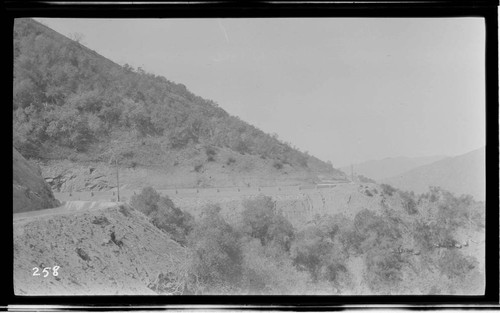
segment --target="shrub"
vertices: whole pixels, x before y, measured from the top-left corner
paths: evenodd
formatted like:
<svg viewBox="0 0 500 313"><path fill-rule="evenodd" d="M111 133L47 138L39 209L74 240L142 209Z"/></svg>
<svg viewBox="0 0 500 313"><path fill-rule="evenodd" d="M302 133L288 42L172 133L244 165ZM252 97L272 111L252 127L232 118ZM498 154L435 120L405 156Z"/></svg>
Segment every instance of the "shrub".
<svg viewBox="0 0 500 313"><path fill-rule="evenodd" d="M346 264L337 260L332 260L329 264L323 267L320 273L321 277L325 280L331 283L336 287L337 292L344 290L342 289L352 288L353 283L351 274L346 266Z"/></svg>
<svg viewBox="0 0 500 313"><path fill-rule="evenodd" d="M439 259L438 266L443 274L450 278L457 278L464 277L470 272L474 269L478 267L478 261L474 257L470 256L465 256L457 250L453 250L447 249L444 253L444 255Z"/></svg>
<svg viewBox="0 0 500 313"><path fill-rule="evenodd" d="M207 156L215 156L217 153L214 147L208 146L206 148L205 146L205 151Z"/></svg>
<svg viewBox="0 0 500 313"><path fill-rule="evenodd" d="M197 172L200 172L203 166L203 164L199 164L194 166L194 170Z"/></svg>
<svg viewBox="0 0 500 313"><path fill-rule="evenodd" d="M457 242L453 237L451 229L442 223L438 221L433 221L429 223L426 223L422 221L416 221L414 228L413 236L418 246L422 251L429 252L435 250L437 246L448 247L453 247Z"/></svg>
<svg viewBox="0 0 500 313"><path fill-rule="evenodd" d="M237 293L240 289L243 272L243 257L239 241L239 235L224 219L220 214L221 207L211 205L204 208L201 219L194 229L189 237L190 246L193 252L191 262L189 266L189 277L188 287L194 294L220 294Z"/></svg>
<svg viewBox="0 0 500 313"><path fill-rule="evenodd" d="M244 255L244 276L242 284L246 294L257 295L297 294L304 293L310 290L307 285L310 280L308 273L298 271L293 265L288 256L281 253L273 254L272 248L270 249L261 245L260 241L253 238L243 243L242 248Z"/></svg>
<svg viewBox="0 0 500 313"><path fill-rule="evenodd" d="M244 140L239 140L235 146L234 145L233 149L241 154L246 154L251 152L250 145L248 141Z"/></svg>
<svg viewBox="0 0 500 313"><path fill-rule="evenodd" d="M351 285L351 276L347 269L346 263L348 258L348 255L341 242L337 237L344 231L341 224L343 220L329 217L323 217L306 228L297 235L297 239L293 242L291 250L291 256L294 263L299 269L306 271L310 274L314 282L317 283L321 281L326 282L338 292L340 289L344 289Z"/></svg>
<svg viewBox="0 0 500 313"><path fill-rule="evenodd" d="M342 244L347 253L350 254L357 256L363 253L362 247L362 243L364 239L365 239L363 235L353 229L348 229L340 234L339 240Z"/></svg>
<svg viewBox="0 0 500 313"><path fill-rule="evenodd" d="M267 236L267 243L271 243L285 250L285 251L289 251L290 247L295 235L295 231L291 223L281 214L277 213L272 220L268 229Z"/></svg>
<svg viewBox="0 0 500 313"><path fill-rule="evenodd" d="M273 163L273 167L279 170L283 168L283 163L280 161L274 161Z"/></svg>
<svg viewBox="0 0 500 313"><path fill-rule="evenodd" d="M270 243L276 244L287 252L294 237L294 229L290 222L279 212L276 211L275 204L271 197L265 196L260 196L254 199L248 199L243 202L244 209L242 215L243 232L249 236L259 239L262 245L267 245Z"/></svg>
<svg viewBox="0 0 500 313"><path fill-rule="evenodd" d="M174 206L170 199L162 196L160 204L161 209L152 213L150 217L152 224L164 231L172 235L172 239L184 245L186 245L187 237L194 225L194 218L188 213Z"/></svg>
<svg viewBox="0 0 500 313"><path fill-rule="evenodd" d="M420 195L420 199L427 199L432 203L437 201L440 199L440 195L442 190L440 187L430 186L429 189L429 191Z"/></svg>
<svg viewBox="0 0 500 313"><path fill-rule="evenodd" d="M229 157L226 162L227 165L230 165L236 162L236 161L233 157Z"/></svg>
<svg viewBox="0 0 500 313"><path fill-rule="evenodd" d="M183 245L185 245L187 241L187 237L194 225L194 217L188 213L183 211L175 206L172 200L166 196L162 196L151 187L147 187L142 190L140 194L132 196L130 203L131 206L148 216L151 223L161 230L171 235L172 239Z"/></svg>
<svg viewBox="0 0 500 313"><path fill-rule="evenodd" d="M207 156L207 160L210 162L216 161L215 160L215 156L217 153L215 149L215 148L208 146L209 147L205 147L205 152Z"/></svg>
<svg viewBox="0 0 500 313"><path fill-rule="evenodd" d="M399 191L399 195L401 198L403 207L406 212L411 215L418 213L417 204L415 200L414 201L414 196L413 192L409 192Z"/></svg>
<svg viewBox="0 0 500 313"><path fill-rule="evenodd" d="M364 254L371 250L397 246L398 242L401 238L401 232L398 227L400 224L377 214L369 210L365 209L356 214L354 221L354 228L358 235L362 240L359 247Z"/></svg>
<svg viewBox="0 0 500 313"><path fill-rule="evenodd" d="M365 190L365 194L368 196L373 197L373 195L369 190Z"/></svg>
<svg viewBox="0 0 500 313"><path fill-rule="evenodd" d="M180 149L187 146L190 142L194 142L195 143L199 142L199 138L189 130L187 129L183 129L182 131L176 132L171 133L169 137L170 142L170 146L174 149Z"/></svg>
<svg viewBox="0 0 500 313"><path fill-rule="evenodd" d="M98 132L94 132L88 125L89 114L80 113L76 108L58 107L57 108L49 112L47 118L48 122L45 131L47 136L53 141L63 146L74 148L82 152L87 145L87 144L94 140Z"/></svg>
<svg viewBox="0 0 500 313"><path fill-rule="evenodd" d="M392 196L395 191L397 191L398 190L390 185L386 184L381 184L382 192L384 194L388 194L386 195Z"/></svg>
<svg viewBox="0 0 500 313"><path fill-rule="evenodd" d="M319 278L320 271L327 256L329 250L332 248L328 242L324 241L322 237L310 229L299 233L297 240L292 243L291 256L294 262L294 265L300 269L309 272L313 280L317 281Z"/></svg>
<svg viewBox="0 0 500 313"><path fill-rule="evenodd" d="M473 210L472 209L475 205L473 198L470 196L465 195L458 197L451 193L447 191L440 189L440 196L439 200L434 203L438 207L437 214L437 219L450 227L457 228L462 227L468 223L470 223L470 219L472 215Z"/></svg>
<svg viewBox="0 0 500 313"><path fill-rule="evenodd" d="M161 196L154 188L150 187L146 187L142 189L141 193L133 196L130 201L130 205L134 208L140 211L148 216L154 211L158 211L158 203L160 200Z"/></svg>
<svg viewBox="0 0 500 313"><path fill-rule="evenodd" d="M365 262L367 270L365 273L366 282L373 293L378 294L397 294L399 290L399 285L403 278L402 267L402 263L398 254L394 253L387 249L372 249L365 257Z"/></svg>
<svg viewBox="0 0 500 313"><path fill-rule="evenodd" d="M300 166L305 168L308 167L308 160L309 158L307 154L295 153L293 156L294 161Z"/></svg>
<svg viewBox="0 0 500 313"><path fill-rule="evenodd" d="M458 250L452 249L447 249L437 263L439 270L448 280L445 284L450 294L467 294L476 293L481 290L484 290L485 283L484 280L485 277L484 272L479 271L479 263L475 257L465 255Z"/></svg>

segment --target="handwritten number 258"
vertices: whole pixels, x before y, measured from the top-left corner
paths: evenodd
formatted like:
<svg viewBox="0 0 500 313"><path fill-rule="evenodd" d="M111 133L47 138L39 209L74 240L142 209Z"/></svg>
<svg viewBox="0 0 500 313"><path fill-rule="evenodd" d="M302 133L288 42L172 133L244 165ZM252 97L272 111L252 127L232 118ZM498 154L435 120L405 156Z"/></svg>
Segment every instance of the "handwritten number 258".
<svg viewBox="0 0 500 313"><path fill-rule="evenodd" d="M52 275L54 276L58 276L58 268L59 270L60 266L54 266L53 268L47 267L42 270L43 276L44 277L46 277L51 273L49 272L52 268ZM38 267L35 267L31 270L35 271L33 272L33 276L40 276L39 269Z"/></svg>

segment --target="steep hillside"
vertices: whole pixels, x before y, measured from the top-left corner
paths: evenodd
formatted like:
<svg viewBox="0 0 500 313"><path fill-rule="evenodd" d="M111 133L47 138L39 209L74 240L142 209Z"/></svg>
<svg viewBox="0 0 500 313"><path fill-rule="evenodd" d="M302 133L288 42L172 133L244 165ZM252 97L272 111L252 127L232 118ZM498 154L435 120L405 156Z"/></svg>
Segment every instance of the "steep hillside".
<svg viewBox="0 0 500 313"><path fill-rule="evenodd" d="M451 157L426 165L416 168L404 174L383 180L385 182L402 189L407 190L411 190L418 193L426 192L430 186L439 186L458 195L463 194L470 194L477 200L484 201L485 197L485 188L486 184L485 175L485 147L455 157Z"/></svg>
<svg viewBox="0 0 500 313"><path fill-rule="evenodd" d="M353 164L353 170L355 174L364 176L373 179L378 180L399 175L411 170L417 167L432 163L445 158L445 156L430 156L428 157L417 157L413 158L409 157L399 157L387 158L379 160L372 160L357 164ZM350 175L351 171L351 166L346 166L339 169Z"/></svg>
<svg viewBox="0 0 500 313"><path fill-rule="evenodd" d="M17 295L151 295L157 294L159 278L170 287L160 293L171 294L182 291L182 286L176 283L183 272L183 266L187 257L186 250L150 223L143 214L123 205L101 203L98 207L91 209L72 210L70 205L66 208L18 214L14 214L14 290ZM42 272L45 267L50 267L49 275ZM167 283L162 277L170 278ZM34 268L40 269L36 274Z"/></svg>
<svg viewBox="0 0 500 313"><path fill-rule="evenodd" d="M13 149L13 213L37 210L56 207L60 205L58 201L55 199L51 189L45 182L40 168L26 160L16 149Z"/></svg>
<svg viewBox="0 0 500 313"><path fill-rule="evenodd" d="M192 167L212 162L220 165L246 162L245 156L253 156L254 160L247 167L261 167L264 162L269 164L284 175L297 172L305 179L317 173L333 176L341 176L342 172L333 169L331 165L301 151L227 113L214 102L197 96L188 91L185 86L145 72L140 68L134 69L127 65L122 67L68 38L31 19L17 19L14 28L14 100L13 104L14 146L27 157L43 160L70 160L77 163L88 162L107 163L118 158L120 166L135 167L148 166L170 168L180 165ZM228 151L225 158L218 157L218 150Z"/></svg>

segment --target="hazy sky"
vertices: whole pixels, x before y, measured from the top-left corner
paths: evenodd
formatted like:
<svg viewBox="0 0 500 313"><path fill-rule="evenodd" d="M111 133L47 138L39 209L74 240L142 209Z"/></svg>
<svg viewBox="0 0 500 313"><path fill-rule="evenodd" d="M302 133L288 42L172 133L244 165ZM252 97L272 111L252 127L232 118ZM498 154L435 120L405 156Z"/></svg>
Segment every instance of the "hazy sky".
<svg viewBox="0 0 500 313"><path fill-rule="evenodd" d="M146 20L76 19L37 19L62 34L83 33L83 44L119 64L128 64L185 85L192 92L204 98L213 100L231 114L237 116L269 133L277 133L280 138L324 160L331 160L336 167L368 160L399 156L458 155L485 145L485 39L484 20L479 18L405 19L371 19L326 18L322 19L150 19Z"/></svg>

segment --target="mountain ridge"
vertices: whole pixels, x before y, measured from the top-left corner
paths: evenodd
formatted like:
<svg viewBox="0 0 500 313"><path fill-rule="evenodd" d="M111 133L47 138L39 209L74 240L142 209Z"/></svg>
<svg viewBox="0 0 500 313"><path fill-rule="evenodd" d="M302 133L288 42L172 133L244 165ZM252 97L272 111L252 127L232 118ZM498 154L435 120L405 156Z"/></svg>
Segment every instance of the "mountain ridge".
<svg viewBox="0 0 500 313"><path fill-rule="evenodd" d="M425 192L431 186L436 186L444 188L457 194L470 194L480 201L484 201L485 197L486 184L485 177L485 146L454 157L450 157L428 164L413 169L400 175L382 180L382 182L390 184L402 189L411 190L418 193Z"/></svg>
<svg viewBox="0 0 500 313"><path fill-rule="evenodd" d="M436 156L412 157L403 156L393 157L389 157L382 159L370 160L352 165L355 174L365 176L372 179L378 180L401 174L413 168L445 158L447 156L441 155L434 155ZM344 166L339 168L346 173L351 174L351 166Z"/></svg>

